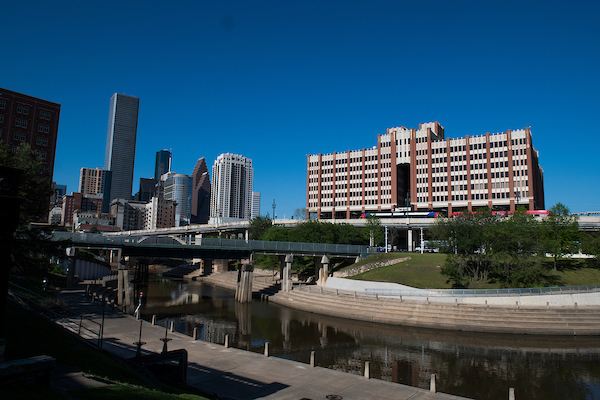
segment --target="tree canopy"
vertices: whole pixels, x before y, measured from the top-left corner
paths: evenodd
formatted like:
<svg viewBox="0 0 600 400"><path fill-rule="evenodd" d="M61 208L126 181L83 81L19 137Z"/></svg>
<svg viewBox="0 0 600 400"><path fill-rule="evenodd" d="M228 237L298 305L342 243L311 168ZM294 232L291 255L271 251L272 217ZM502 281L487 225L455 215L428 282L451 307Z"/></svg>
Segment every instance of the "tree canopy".
<svg viewBox="0 0 600 400"><path fill-rule="evenodd" d="M521 208L509 216L494 215L490 210L468 213L451 218L439 218L429 233L446 247L450 253L442 269L442 273L457 287L467 287L471 281L488 280L500 282L507 287L533 286L545 283L549 278L542 266L542 258L546 252L553 254L555 261L575 249L579 239L577 219L571 216L567 208L559 203L551 209L550 216L540 221ZM590 248L594 241L590 240Z"/></svg>

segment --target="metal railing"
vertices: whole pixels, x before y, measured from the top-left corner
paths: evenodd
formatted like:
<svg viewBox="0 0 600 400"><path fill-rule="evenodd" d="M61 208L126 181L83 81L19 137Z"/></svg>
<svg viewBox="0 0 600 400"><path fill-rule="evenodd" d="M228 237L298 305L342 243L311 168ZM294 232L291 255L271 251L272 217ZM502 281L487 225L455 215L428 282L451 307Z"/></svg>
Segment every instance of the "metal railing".
<svg viewBox="0 0 600 400"><path fill-rule="evenodd" d="M333 288L311 285L296 285L293 289L324 294L331 294L343 296L374 298L383 297L402 298L417 297L421 298L438 297L498 297L521 296L544 295L565 295L585 293L596 293L600 292L600 286L596 285L582 286L556 287L528 288L494 289L384 289L366 288L363 290L356 290Z"/></svg>
<svg viewBox="0 0 600 400"><path fill-rule="evenodd" d="M566 295L585 293L593 293L600 292L600 286L594 285L588 286L549 287L529 288L488 289L415 289L411 290L393 289L383 289L365 288L365 294L368 296L393 296L432 297L499 297L543 295Z"/></svg>
<svg viewBox="0 0 600 400"><path fill-rule="evenodd" d="M12 287L16 288L14 291L9 289L9 293L18 298L31 309L40 314L47 319L59 324L81 336L86 333L93 338L98 338L98 346L101 346L102 330L102 324L77 314L68 309L57 304L52 304L52 309L43 304L49 301L48 299L26 288L20 286L12 282L8 282ZM18 292L25 292L25 294Z"/></svg>
<svg viewBox="0 0 600 400"><path fill-rule="evenodd" d="M187 248L195 246L211 249L232 249L274 253L281 252L299 254L329 254L336 255L340 254L357 255L370 252L369 246L338 244L329 244L294 242L286 242L251 240L237 239L205 238L197 239L191 244L178 243L176 239L169 237L120 236L106 236L98 234L94 234L63 232L54 232L54 240L71 240L75 243L112 246L132 245L142 247L152 247Z"/></svg>

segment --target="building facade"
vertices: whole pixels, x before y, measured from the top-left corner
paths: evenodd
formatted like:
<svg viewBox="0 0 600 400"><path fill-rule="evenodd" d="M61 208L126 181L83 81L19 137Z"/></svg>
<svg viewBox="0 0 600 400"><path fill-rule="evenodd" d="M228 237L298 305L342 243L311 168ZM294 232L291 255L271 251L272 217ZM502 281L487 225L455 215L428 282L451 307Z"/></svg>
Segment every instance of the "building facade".
<svg viewBox="0 0 600 400"><path fill-rule="evenodd" d="M0 88L0 138L10 149L14 150L22 143L27 143L40 156L43 172L48 174L49 181L52 182L54 166L60 111L61 105L23 94Z"/></svg>
<svg viewBox="0 0 600 400"><path fill-rule="evenodd" d="M250 219L251 215L252 205L253 173L252 160L237 154L225 153L218 156L213 165L212 170L212 184L211 191L210 214L211 220L225 221L241 219Z"/></svg>
<svg viewBox="0 0 600 400"><path fill-rule="evenodd" d="M207 165L203 156L197 162L191 177L192 183L191 217L191 223L198 224L204 224L208 223L210 212L210 207L211 185Z"/></svg>
<svg viewBox="0 0 600 400"><path fill-rule="evenodd" d="M162 175L170 171L171 171L171 159L172 155L170 151L166 150L161 150L156 153L155 174L154 179L159 180Z"/></svg>
<svg viewBox="0 0 600 400"><path fill-rule="evenodd" d="M260 216L260 209L261 193L259 192L252 192L252 202L251 219L255 218Z"/></svg>
<svg viewBox="0 0 600 400"><path fill-rule="evenodd" d="M62 212L61 225L68 227L73 227L73 216L76 211L83 212L87 212L98 215L102 213L103 200L102 195L84 195L81 193L75 192L69 195L65 195L63 198Z"/></svg>
<svg viewBox="0 0 600 400"><path fill-rule="evenodd" d="M185 226L190 224L191 214L192 188L192 179L187 175L170 172L163 175L162 178L164 190L164 199L172 201L176 203L175 220L175 226Z"/></svg>
<svg viewBox="0 0 600 400"><path fill-rule="evenodd" d="M132 194L132 189L138 117L139 103L139 98L115 93L111 98L110 103L109 116L104 169L112 172L110 200L122 198L130 201Z"/></svg>
<svg viewBox="0 0 600 400"><path fill-rule="evenodd" d="M176 203L173 201L158 197L154 197L145 205L145 224L144 229L147 230L152 229L174 227L176 223Z"/></svg>
<svg viewBox="0 0 600 400"><path fill-rule="evenodd" d="M395 128L388 129L386 134L377 136L377 145L369 149L351 150L341 153L309 155L307 159L307 212L323 219L358 218L364 213L409 209L414 211L429 210L450 214L454 211L469 210L480 207L491 207L501 210L514 210L516 206L523 206L531 210L544 208L543 172L539 165L538 152L533 148L531 130L527 128L503 133L469 136L453 139L445 138L444 129L438 122L420 124L419 129Z"/></svg>

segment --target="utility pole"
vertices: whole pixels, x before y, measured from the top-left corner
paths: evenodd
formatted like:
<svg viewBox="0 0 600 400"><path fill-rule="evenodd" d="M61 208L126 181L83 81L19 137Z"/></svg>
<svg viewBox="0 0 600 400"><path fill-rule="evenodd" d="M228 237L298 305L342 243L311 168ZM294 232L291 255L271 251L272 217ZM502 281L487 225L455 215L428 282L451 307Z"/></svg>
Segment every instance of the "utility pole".
<svg viewBox="0 0 600 400"><path fill-rule="evenodd" d="M276 215L275 213L276 205L275 200L274 198L272 206L273 210L273 214L272 219L274 220L276 219Z"/></svg>

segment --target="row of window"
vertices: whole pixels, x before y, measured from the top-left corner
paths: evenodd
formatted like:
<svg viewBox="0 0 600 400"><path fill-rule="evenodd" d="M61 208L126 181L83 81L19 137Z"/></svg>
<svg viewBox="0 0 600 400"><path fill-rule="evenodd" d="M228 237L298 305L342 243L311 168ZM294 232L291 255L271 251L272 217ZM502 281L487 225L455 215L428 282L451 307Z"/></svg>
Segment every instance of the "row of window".
<svg viewBox="0 0 600 400"><path fill-rule="evenodd" d="M15 127L27 128L28 124L28 120L17 118L15 120Z"/></svg>

